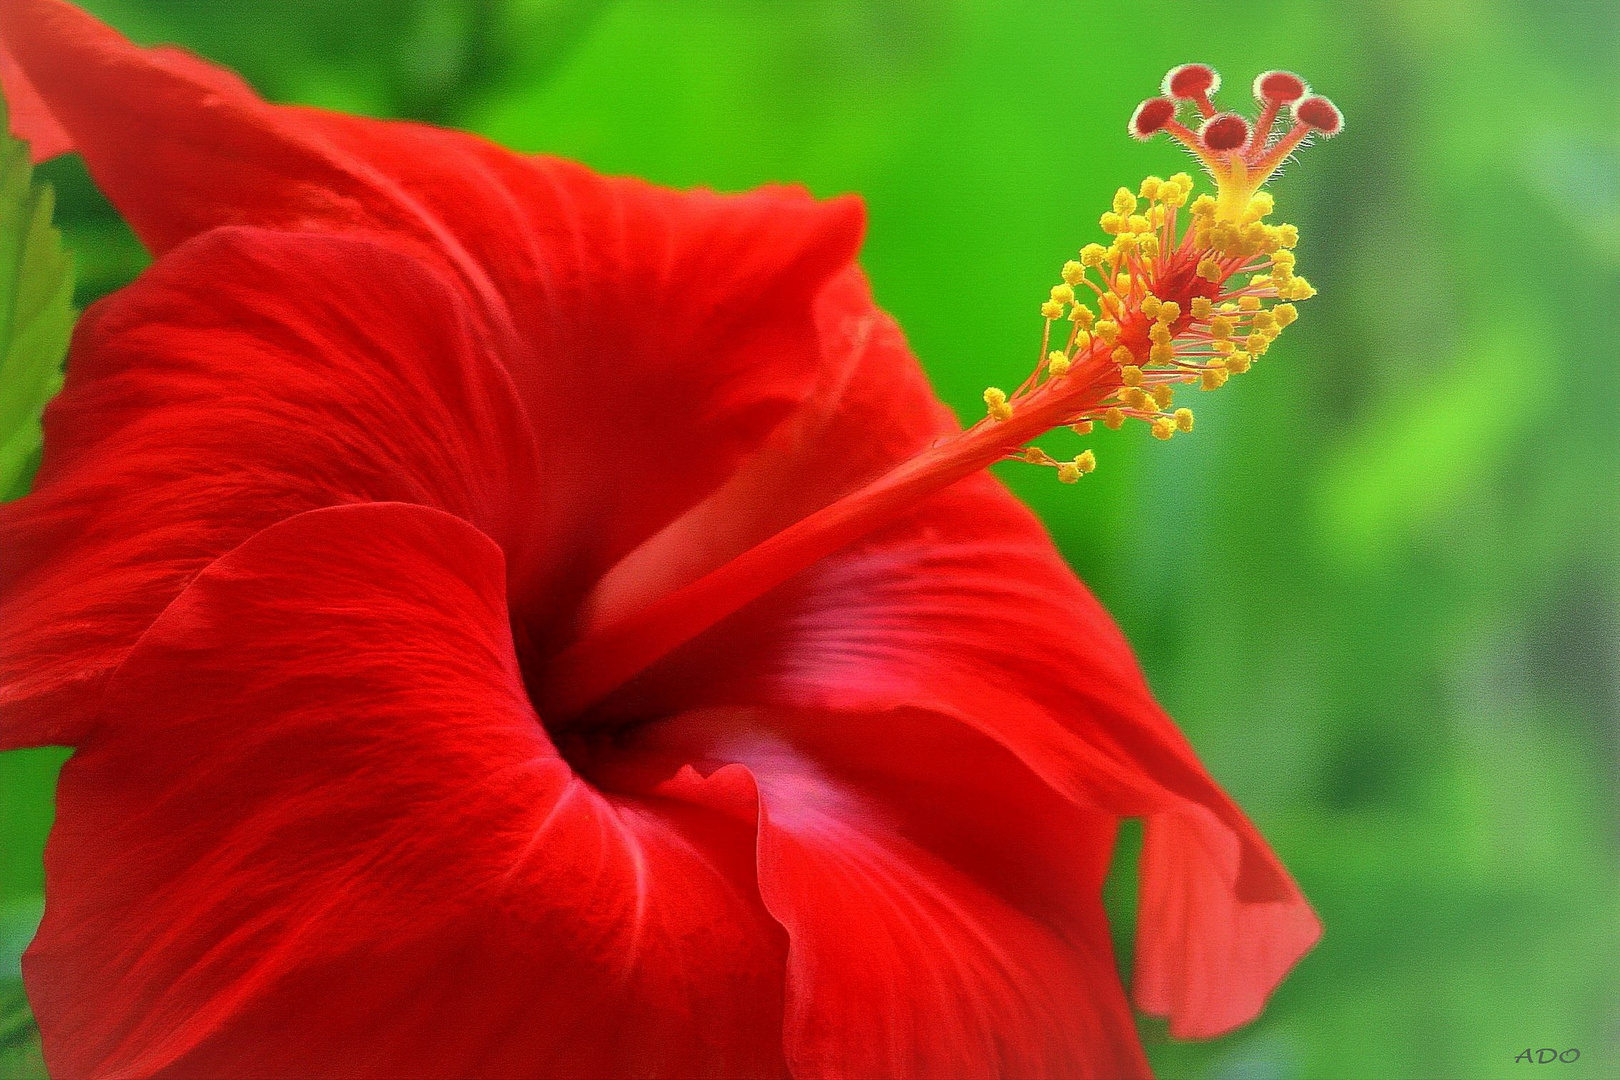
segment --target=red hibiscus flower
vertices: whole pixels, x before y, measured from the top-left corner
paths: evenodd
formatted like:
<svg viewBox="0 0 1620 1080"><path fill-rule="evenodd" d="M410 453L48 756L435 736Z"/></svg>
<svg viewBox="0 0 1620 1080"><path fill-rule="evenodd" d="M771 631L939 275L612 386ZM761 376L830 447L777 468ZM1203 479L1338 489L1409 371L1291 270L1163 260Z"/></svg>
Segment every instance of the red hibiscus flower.
<svg viewBox="0 0 1620 1080"><path fill-rule="evenodd" d="M232 75L175 50L141 50L60 0L6 0L0 65L19 129L42 152L72 147L159 259L137 283L92 308L78 328L34 494L0 511L3 746L71 744L47 858L47 914L23 965L53 1074L75 1076L1141 1076L1148 1072L1113 958L1099 893L1120 817L1146 818L1135 1000L1183 1036L1212 1036L1250 1019L1319 929L1293 882L1151 698L1126 643L1023 507L981 469L1012 453L1076 479L1091 458L1060 463L1024 444L1054 424L1146 418L1162 438L1189 424L1163 400L1172 381L1223 382L1287 322L1256 301L1295 295L1285 229L1258 223L1252 186L1226 211L1234 161L1254 168L1271 146L1233 148L1222 127L1189 136L1224 180L1221 209L1195 202L1184 240L1174 222L1191 181L1153 181L1146 215L1116 205L1113 247L1073 263L1045 308L1050 355L1017 393L989 393L990 417L961 434L854 267L862 207L775 188L737 196L674 192L430 128L266 104ZM1105 274L1097 315L1073 300L1089 273ZM1138 134L1174 123L1174 101L1138 116ZM1272 277L1250 288L1222 283L1264 262Z"/></svg>

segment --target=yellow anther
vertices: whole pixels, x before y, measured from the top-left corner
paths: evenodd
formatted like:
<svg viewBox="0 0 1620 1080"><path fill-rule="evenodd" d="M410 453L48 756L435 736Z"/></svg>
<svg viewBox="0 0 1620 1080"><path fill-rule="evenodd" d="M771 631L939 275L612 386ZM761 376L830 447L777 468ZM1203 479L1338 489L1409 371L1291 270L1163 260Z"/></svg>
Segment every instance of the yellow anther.
<svg viewBox="0 0 1620 1080"><path fill-rule="evenodd" d="M1275 319L1279 328L1292 324L1298 317L1298 312L1292 303L1282 303L1273 308L1271 313Z"/></svg>
<svg viewBox="0 0 1620 1080"><path fill-rule="evenodd" d="M1251 295L1245 295L1239 298L1238 305L1240 311L1249 312L1257 311L1261 306L1259 299Z"/></svg>
<svg viewBox="0 0 1620 1080"><path fill-rule="evenodd" d="M1225 367L1231 374L1244 374L1251 368L1252 358L1248 353L1241 351L1236 351L1225 359Z"/></svg>
<svg viewBox="0 0 1620 1080"><path fill-rule="evenodd" d="M1218 354L1228 355L1235 351L1237 347L1233 341L1229 340L1216 340L1211 343L1212 351Z"/></svg>
<svg viewBox="0 0 1620 1080"><path fill-rule="evenodd" d="M1041 315L1046 319L1050 320L1062 317L1064 308L1062 303L1055 301L1047 301L1041 305Z"/></svg>
<svg viewBox="0 0 1620 1080"><path fill-rule="evenodd" d="M1112 430L1117 430L1122 427L1126 419L1124 411L1118 407L1111 407L1104 412L1102 419L1104 426Z"/></svg>
<svg viewBox="0 0 1620 1080"><path fill-rule="evenodd" d="M1096 322L1093 328L1093 334L1106 344L1112 345L1117 340L1119 332L1119 326L1117 322L1105 319Z"/></svg>
<svg viewBox="0 0 1620 1080"><path fill-rule="evenodd" d="M1162 309L1162 303L1157 297L1149 293L1144 299L1139 306L1142 313L1150 318L1157 319Z"/></svg>
<svg viewBox="0 0 1620 1080"><path fill-rule="evenodd" d="M1193 201L1190 210L1196 219L1213 219L1216 212L1217 202L1211 195L1203 194Z"/></svg>
<svg viewBox="0 0 1620 1080"><path fill-rule="evenodd" d="M1065 283L1071 286L1080 284L1084 279L1085 274L1083 265L1079 262L1074 260L1068 260L1063 266L1061 273L1062 278Z"/></svg>
<svg viewBox="0 0 1620 1080"><path fill-rule="evenodd" d="M1080 468L1072 463L1063 463L1057 466L1057 476L1060 482L1071 484L1078 482L1082 474Z"/></svg>
<svg viewBox="0 0 1620 1080"><path fill-rule="evenodd" d="M1244 349L1254 355L1262 355L1269 345L1269 341L1263 334L1249 334L1242 343Z"/></svg>
<svg viewBox="0 0 1620 1080"><path fill-rule="evenodd" d="M1151 432L1154 437L1163 440L1169 440L1176 433L1176 423L1168 417L1162 417L1152 421Z"/></svg>
<svg viewBox="0 0 1620 1080"><path fill-rule="evenodd" d="M1152 200L1157 198L1164 181L1156 176L1150 176L1144 179L1139 189L1139 197L1146 200Z"/></svg>
<svg viewBox="0 0 1620 1080"><path fill-rule="evenodd" d="M1101 244L1091 243L1084 246L1080 251L1080 262L1087 267L1097 267L1101 265L1106 255L1106 250Z"/></svg>
<svg viewBox="0 0 1620 1080"><path fill-rule="evenodd" d="M983 392L983 399L987 407L987 413L993 420L1004 421L1011 418L1013 410L1007 399L1006 393L998 387L990 387Z"/></svg>
<svg viewBox="0 0 1620 1080"><path fill-rule="evenodd" d="M1123 217L1129 216L1136 211L1138 203L1136 196L1128 189L1124 187L1120 187L1114 196L1112 206L1114 213Z"/></svg>
<svg viewBox="0 0 1620 1080"><path fill-rule="evenodd" d="M1133 233L1140 234L1149 232L1153 227L1146 216L1138 214L1134 214L1129 217L1128 222L1129 228Z"/></svg>
<svg viewBox="0 0 1620 1080"><path fill-rule="evenodd" d="M1134 364L1134 357L1130 349L1124 345L1120 345L1113 350L1111 354L1111 358L1114 362L1123 366Z"/></svg>
<svg viewBox="0 0 1620 1080"><path fill-rule="evenodd" d="M1050 299L1061 304L1066 304L1072 302L1075 296L1073 288L1067 284L1061 284L1053 287L1050 291Z"/></svg>
<svg viewBox="0 0 1620 1080"><path fill-rule="evenodd" d="M1126 229L1125 218L1117 213L1109 212L1101 215L1099 222L1102 231L1109 235L1118 235Z"/></svg>
<svg viewBox="0 0 1620 1080"><path fill-rule="evenodd" d="M1221 272L1217 260L1211 256L1206 256L1198 263L1196 271L1197 275L1210 281L1217 282L1221 280Z"/></svg>
<svg viewBox="0 0 1620 1080"><path fill-rule="evenodd" d="M1227 381L1228 373L1225 368L1212 366L1202 370L1200 377L1201 389L1206 390L1214 390L1219 388Z"/></svg>
<svg viewBox="0 0 1620 1080"><path fill-rule="evenodd" d="M1149 340L1155 344L1169 344L1172 339L1172 333L1168 323L1162 321L1153 323L1149 330Z"/></svg>
<svg viewBox="0 0 1620 1080"><path fill-rule="evenodd" d="M1150 362L1162 364L1170 363L1174 358L1174 347L1170 342L1152 343L1149 353Z"/></svg>
<svg viewBox="0 0 1620 1080"><path fill-rule="evenodd" d="M1110 260L1117 264L1126 260L1128 256L1137 250L1140 241L1137 234L1126 232L1116 238L1110 249Z"/></svg>
<svg viewBox="0 0 1620 1080"><path fill-rule="evenodd" d="M1285 267L1292 271L1296 264L1297 256L1291 251L1283 250L1275 253L1271 256L1274 266L1281 267Z"/></svg>
<svg viewBox="0 0 1620 1080"><path fill-rule="evenodd" d="M1192 432L1194 425L1194 414L1190 408L1177 408L1173 415L1177 429L1182 432Z"/></svg>
<svg viewBox="0 0 1620 1080"><path fill-rule="evenodd" d="M1284 248L1293 248L1298 244L1299 235L1297 227L1291 224L1282 224L1277 226L1279 242Z"/></svg>
<svg viewBox="0 0 1620 1080"><path fill-rule="evenodd" d="M1145 270L1151 270L1152 259L1159 254L1160 247L1159 240L1156 235L1149 233L1136 238L1137 247L1142 256Z"/></svg>
<svg viewBox="0 0 1620 1080"><path fill-rule="evenodd" d="M1096 470L1096 459L1093 450L1087 449L1076 455L1073 460L1073 464L1079 469L1082 474L1088 474Z"/></svg>
<svg viewBox="0 0 1620 1080"><path fill-rule="evenodd" d="M1140 411L1145 410L1151 400L1145 391L1140 387L1128 387L1120 392L1120 399L1126 407Z"/></svg>
<svg viewBox="0 0 1620 1080"><path fill-rule="evenodd" d="M1173 399L1173 388L1168 384L1162 383L1152 387L1151 394L1154 403L1161 409L1167 407Z"/></svg>
<svg viewBox="0 0 1620 1080"><path fill-rule="evenodd" d="M1290 288L1286 294L1279 293L1286 299L1292 301L1304 300L1316 295L1316 291L1304 277L1297 277L1292 280Z"/></svg>
<svg viewBox="0 0 1620 1080"><path fill-rule="evenodd" d="M1252 325L1255 330L1274 337L1279 325L1274 314L1266 311L1260 311L1255 314L1252 321Z"/></svg>
<svg viewBox="0 0 1620 1080"><path fill-rule="evenodd" d="M1218 316L1212 320L1210 330L1211 336L1218 340L1223 340L1231 337L1234 329L1234 324L1232 320L1224 316Z"/></svg>
<svg viewBox="0 0 1620 1080"><path fill-rule="evenodd" d="M1048 455L1038 447L1031 446L1024 449L1021 455L1023 461L1035 464L1044 464L1048 458Z"/></svg>
<svg viewBox="0 0 1620 1080"><path fill-rule="evenodd" d="M1083 329L1088 329L1093 325L1094 316L1090 309L1077 303L1071 310L1069 314L1069 320L1076 323Z"/></svg>
<svg viewBox="0 0 1620 1080"><path fill-rule="evenodd" d="M1165 324L1173 324L1181 317L1181 306L1174 301L1164 301L1161 306L1160 312L1158 316L1159 321Z"/></svg>
<svg viewBox="0 0 1620 1080"><path fill-rule="evenodd" d="M1093 429L1093 422L1089 420L1083 420L1071 425L1071 430L1080 435L1086 435L1091 433Z"/></svg>
<svg viewBox="0 0 1620 1080"><path fill-rule="evenodd" d="M1127 363L1121 368L1121 381L1124 386L1140 386L1144 377L1141 368ZM1129 351L1122 348L1116 352L1116 360L1118 351L1125 352L1127 361L1130 357Z"/></svg>
<svg viewBox="0 0 1620 1080"><path fill-rule="evenodd" d="M1194 318L1200 320L1208 320L1213 312L1213 303L1208 297L1200 296L1194 296L1191 302L1191 309Z"/></svg>
<svg viewBox="0 0 1620 1080"><path fill-rule="evenodd" d="M1048 369L1052 377L1059 378L1067 374L1071 366L1071 361L1064 352L1054 351L1049 354L1048 361Z"/></svg>

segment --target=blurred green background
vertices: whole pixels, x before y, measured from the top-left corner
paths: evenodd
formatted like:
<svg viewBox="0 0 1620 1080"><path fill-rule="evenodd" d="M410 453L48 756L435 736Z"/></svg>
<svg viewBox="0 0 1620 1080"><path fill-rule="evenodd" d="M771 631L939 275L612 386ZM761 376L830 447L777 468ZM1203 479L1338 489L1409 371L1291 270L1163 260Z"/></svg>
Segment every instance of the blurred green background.
<svg viewBox="0 0 1620 1080"><path fill-rule="evenodd" d="M1102 467L1074 489L1031 467L1005 466L1005 479L1038 508L1068 556L1128 631L1158 692L1219 779L1255 817L1322 914L1327 934L1253 1026L1214 1043L1175 1044L1153 1023L1143 1030L1161 1077L1620 1077L1620 824L1616 812L1620 662L1620 309L1620 8L1606 0L1406 0L1225 4L896 0L90 0L85 6L142 42L177 41L238 70L271 98L470 127L518 149L567 154L607 171L730 190L783 179L866 197L872 219L863 262L947 400L971 417L983 386L1020 380L1040 329L1034 307L1119 185L1188 167L1170 145L1127 140L1124 121L1172 63L1203 59L1227 73L1226 103L1246 109L1248 80L1263 67L1297 69L1347 112L1347 134L1310 150L1273 188L1283 217L1301 225L1300 268L1322 292L1265 363L1200 405L1197 435L1159 445L1137 425L1093 439ZM57 750L0 754L0 978L11 978L37 912ZM131 279L145 257L73 158L48 165L84 304ZM0 1073L30 1069L29 1027L14 985L0 1023ZM1129 951L1130 844L1109 891ZM1524 1048L1580 1049L1576 1064L1514 1063Z"/></svg>

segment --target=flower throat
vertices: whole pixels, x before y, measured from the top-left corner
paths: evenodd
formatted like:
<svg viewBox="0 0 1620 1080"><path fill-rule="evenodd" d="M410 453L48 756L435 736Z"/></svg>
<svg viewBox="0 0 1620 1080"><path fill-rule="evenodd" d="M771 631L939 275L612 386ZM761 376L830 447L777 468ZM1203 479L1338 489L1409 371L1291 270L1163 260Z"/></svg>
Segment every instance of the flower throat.
<svg viewBox="0 0 1620 1080"><path fill-rule="evenodd" d="M1138 419L1161 441L1194 429L1194 412L1174 404L1177 389L1215 390L1253 365L1298 315L1295 305L1316 291L1295 270L1296 227L1271 221L1274 199L1261 188L1312 135L1333 136L1344 126L1339 110L1288 71L1263 72L1252 86L1261 111L1255 121L1216 109L1211 100L1221 81L1212 67L1191 63L1171 70L1163 81L1163 94L1139 104L1128 125L1131 136L1144 140L1164 131L1194 155L1214 182L1215 192L1195 195L1191 176L1149 177L1134 191L1121 187L1099 222L1110 243L1088 243L1065 265L1040 310L1044 326L1034 368L1012 393L993 386L984 391L986 414L979 422L797 522L699 579L574 642L549 662L537 688L538 706L550 725L568 727L573 719L667 654L802 570L903 514L921 500L997 461L1011 459L1054 469L1059 482L1074 483L1097 466L1092 449L1059 459L1032 441L1062 428L1084 437L1098 423L1113 429ZM1196 129L1179 119L1194 110Z"/></svg>

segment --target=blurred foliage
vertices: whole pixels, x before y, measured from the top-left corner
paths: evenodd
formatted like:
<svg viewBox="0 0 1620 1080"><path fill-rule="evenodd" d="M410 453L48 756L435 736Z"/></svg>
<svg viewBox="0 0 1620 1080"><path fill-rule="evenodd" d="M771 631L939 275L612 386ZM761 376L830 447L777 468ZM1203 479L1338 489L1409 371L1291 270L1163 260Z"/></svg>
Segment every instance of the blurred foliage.
<svg viewBox="0 0 1620 1080"><path fill-rule="evenodd" d="M1524 1048L1580 1048L1565 1078L1620 1075L1620 836L1615 811L1620 703L1620 394L1620 130L1614 125L1620 9L1606 0L1380 0L1188 5L954 0L353 0L340 6L308 0L95 0L85 5L141 41L175 40L241 71L270 97L470 127L518 149L553 152L667 183L737 189L779 179L866 196L872 225L862 261L948 401L972 416L984 385L1022 378L1037 342L1036 303L1118 185L1186 165L1168 145L1131 143L1123 122L1171 64L1199 58L1227 71L1234 104L1257 69L1298 69L1346 110L1349 126L1273 186L1282 215L1301 224L1300 266L1323 293L1265 363L1200 405L1198 434L1161 446L1137 430L1098 434L1099 473L1068 489L1035 468L1003 467L1135 642L1154 686L1218 777L1254 815L1323 915L1327 934L1253 1026L1214 1043L1175 1044L1153 1023L1143 1029L1162 1077L1511 1077ZM132 277L144 257L73 158L50 164L85 303ZM59 751L0 755L6 897L26 905L41 889L38 862ZM1108 893L1129 952L1130 844ZM0 1055L11 1054L11 1011L0 1002Z"/></svg>
<svg viewBox="0 0 1620 1080"><path fill-rule="evenodd" d="M61 386L63 361L75 317L71 305L73 271L53 222L54 194L49 185L35 181L26 143L11 137L4 102L0 100L0 387L0 499L19 497L28 490L39 461L42 438L39 418L44 405Z"/></svg>

